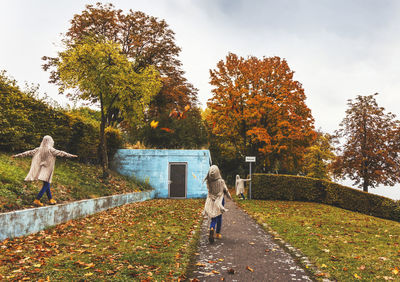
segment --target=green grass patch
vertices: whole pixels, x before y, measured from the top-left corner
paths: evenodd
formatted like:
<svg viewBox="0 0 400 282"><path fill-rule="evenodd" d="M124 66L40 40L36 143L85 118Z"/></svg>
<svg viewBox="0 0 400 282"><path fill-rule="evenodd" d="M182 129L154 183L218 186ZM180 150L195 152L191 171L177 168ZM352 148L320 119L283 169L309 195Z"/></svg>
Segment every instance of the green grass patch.
<svg viewBox="0 0 400 282"><path fill-rule="evenodd" d="M56 162L51 188L52 196L58 203L84 199L94 198L111 195L146 190L150 189L149 185L143 182L117 174L116 172L112 172L109 178L105 182L101 178L102 172L101 167L94 165L88 165L66 159L59 158ZM31 158L20 158L12 159L10 154L0 153L0 212L3 212L32 207L32 203L42 186L42 181L32 182L25 182L24 179L29 171ZM46 194L42 198L42 202L46 203L47 199Z"/></svg>
<svg viewBox="0 0 400 282"><path fill-rule="evenodd" d="M57 281L110 280L119 280L123 281L142 280L169 281L177 279L185 274L191 256L194 251L192 242L193 237L200 231L201 212L205 200L195 199L178 200L166 199L160 199L131 204L105 211L83 219L74 220L40 232L36 234L0 242L0 279L20 280L29 279L48 279Z"/></svg>
<svg viewBox="0 0 400 282"><path fill-rule="evenodd" d="M370 216L327 205L307 202L248 200L236 202L261 224L266 223L281 236L284 240L300 250L323 272L319 278L327 277L341 281L353 281L358 280L371 281L400 280L400 223Z"/></svg>

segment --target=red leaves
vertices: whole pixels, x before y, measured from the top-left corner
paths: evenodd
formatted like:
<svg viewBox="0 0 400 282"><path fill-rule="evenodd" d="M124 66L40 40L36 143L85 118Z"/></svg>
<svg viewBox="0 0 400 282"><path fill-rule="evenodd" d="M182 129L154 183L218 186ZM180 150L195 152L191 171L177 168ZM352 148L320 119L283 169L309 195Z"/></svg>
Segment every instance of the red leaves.
<svg viewBox="0 0 400 282"><path fill-rule="evenodd" d="M400 149L398 138L400 131L399 122L392 113L386 113L384 108L378 106L374 95L358 96L353 100L349 100L345 118L341 121L340 129L335 132L337 136L345 141L343 145L337 149L340 150L338 158L332 165L334 174L339 177L348 176L367 192L369 187L375 187L380 184L391 186L400 181L400 166L398 165Z"/></svg>
<svg viewBox="0 0 400 282"><path fill-rule="evenodd" d="M314 138L313 119L310 110L305 103L304 91L300 83L293 80L293 73L288 66L286 61L278 57L266 58L259 59L255 57L245 58L229 53L225 60L218 63L216 69L210 71L213 96L207 104L211 112L206 118L213 134L222 138L221 147L229 140L238 152L245 152L250 150L250 143L253 150L259 151L266 159L265 163L271 166L278 160L283 170L293 171L293 167L296 163L300 162L304 152Z"/></svg>
<svg viewBox="0 0 400 282"><path fill-rule="evenodd" d="M174 131L175 130L168 128L163 128L165 127L159 129L165 131L169 133L173 133Z"/></svg>
<svg viewBox="0 0 400 282"><path fill-rule="evenodd" d="M190 111L191 106L189 104L185 106L183 111L181 112L176 109L174 109L170 112L169 117L175 118L178 119L184 119L186 118L185 114L189 109Z"/></svg>

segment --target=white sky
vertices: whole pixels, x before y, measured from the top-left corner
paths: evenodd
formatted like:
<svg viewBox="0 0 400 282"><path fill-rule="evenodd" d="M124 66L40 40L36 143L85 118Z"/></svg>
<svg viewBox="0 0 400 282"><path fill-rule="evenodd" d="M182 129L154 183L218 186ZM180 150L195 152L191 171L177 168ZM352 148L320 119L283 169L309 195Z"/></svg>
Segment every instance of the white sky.
<svg viewBox="0 0 400 282"><path fill-rule="evenodd" d="M400 1L393 0L211 0L119 0L110 2L123 11L138 10L166 21L176 35L176 44L183 49L180 56L187 79L199 90L198 97L204 108L210 95L209 69L214 69L218 61L224 59L229 51L245 57L249 55L260 57L279 56L286 59L291 69L295 71L295 79L302 83L307 97L307 105L311 108L316 127L330 133L336 130L345 113L347 100L362 95L380 93L377 99L379 105L400 116L400 78ZM55 56L60 46L60 33L66 32L74 15L84 10L86 4L94 4L99 1L62 0L0 0L0 70L4 69L23 86L25 82L40 84L40 92L45 93L63 105L67 103L67 99L59 95L56 87L48 83L48 74L42 70L42 56ZM400 200L400 186L370 190Z"/></svg>

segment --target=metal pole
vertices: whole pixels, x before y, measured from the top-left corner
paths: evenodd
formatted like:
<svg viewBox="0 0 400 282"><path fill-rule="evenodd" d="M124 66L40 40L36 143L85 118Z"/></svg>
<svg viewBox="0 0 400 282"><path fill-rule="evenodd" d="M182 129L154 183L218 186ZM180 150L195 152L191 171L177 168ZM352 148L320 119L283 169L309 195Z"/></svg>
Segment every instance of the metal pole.
<svg viewBox="0 0 400 282"><path fill-rule="evenodd" d="M249 189L249 199L251 199L251 184L252 180L250 180ZM251 170L252 162L250 162L249 164L250 168L249 166L250 179L252 179L251 172L252 174Z"/></svg>

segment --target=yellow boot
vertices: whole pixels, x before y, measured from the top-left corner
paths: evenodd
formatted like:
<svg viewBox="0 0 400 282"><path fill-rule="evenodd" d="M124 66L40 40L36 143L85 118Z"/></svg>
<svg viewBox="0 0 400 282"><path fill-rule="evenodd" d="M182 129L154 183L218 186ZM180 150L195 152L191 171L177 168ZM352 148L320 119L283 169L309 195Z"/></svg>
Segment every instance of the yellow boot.
<svg viewBox="0 0 400 282"><path fill-rule="evenodd" d="M51 205L55 205L57 203L54 199L50 199L50 201L49 201Z"/></svg>
<svg viewBox="0 0 400 282"><path fill-rule="evenodd" d="M39 202L41 201L37 199L35 199L33 203L34 204L41 207L42 205L43 207L43 203Z"/></svg>

